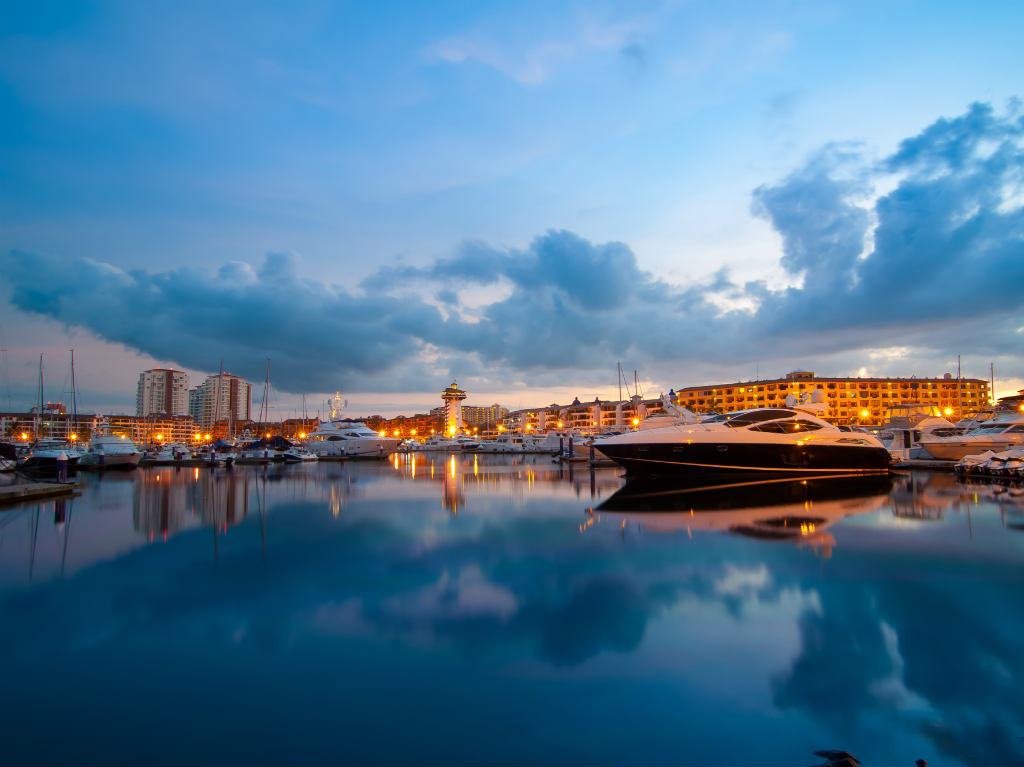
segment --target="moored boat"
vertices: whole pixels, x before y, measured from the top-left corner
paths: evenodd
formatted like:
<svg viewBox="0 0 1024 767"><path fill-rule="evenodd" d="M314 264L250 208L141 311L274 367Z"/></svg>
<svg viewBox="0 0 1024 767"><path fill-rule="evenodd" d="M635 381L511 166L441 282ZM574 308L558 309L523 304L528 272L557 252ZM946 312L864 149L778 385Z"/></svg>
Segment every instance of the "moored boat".
<svg viewBox="0 0 1024 767"><path fill-rule="evenodd" d="M996 453L1020 446L1024 446L1024 413L1011 412L987 421L978 426L958 435L946 437L922 437L920 443L934 459L957 461L965 457L990 451Z"/></svg>
<svg viewBox="0 0 1024 767"><path fill-rule="evenodd" d="M888 471L891 460L889 452L874 435L842 429L793 404L785 408L756 408L716 416L698 423L680 424L629 433L597 441L594 446L632 474L670 476L701 475L707 476L754 475L767 477L883 473Z"/></svg>

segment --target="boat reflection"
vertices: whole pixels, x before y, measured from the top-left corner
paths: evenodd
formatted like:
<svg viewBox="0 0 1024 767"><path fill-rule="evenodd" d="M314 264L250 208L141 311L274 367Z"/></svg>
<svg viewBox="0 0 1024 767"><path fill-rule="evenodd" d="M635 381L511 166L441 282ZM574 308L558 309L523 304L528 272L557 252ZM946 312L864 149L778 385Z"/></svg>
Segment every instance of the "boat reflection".
<svg viewBox="0 0 1024 767"><path fill-rule="evenodd" d="M888 474L858 477L838 477L710 484L681 483L668 480L642 479L633 480L590 513L610 520L624 529L632 522L648 532L671 533L701 531L721 531L769 541L788 541L811 547L824 557L829 557L835 541L826 528L847 516L877 510L887 501L893 480Z"/></svg>

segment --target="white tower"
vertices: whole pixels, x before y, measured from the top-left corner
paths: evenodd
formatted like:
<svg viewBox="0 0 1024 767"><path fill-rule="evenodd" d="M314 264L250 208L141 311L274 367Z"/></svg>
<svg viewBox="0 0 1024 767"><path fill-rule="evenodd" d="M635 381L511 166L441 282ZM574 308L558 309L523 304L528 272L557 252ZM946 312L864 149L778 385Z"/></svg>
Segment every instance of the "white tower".
<svg viewBox="0 0 1024 767"><path fill-rule="evenodd" d="M462 408L461 401L467 398L467 393L463 390L458 389L456 382L454 380L451 385L442 391L441 395L444 402L445 416L445 433L450 436L459 433L463 430Z"/></svg>

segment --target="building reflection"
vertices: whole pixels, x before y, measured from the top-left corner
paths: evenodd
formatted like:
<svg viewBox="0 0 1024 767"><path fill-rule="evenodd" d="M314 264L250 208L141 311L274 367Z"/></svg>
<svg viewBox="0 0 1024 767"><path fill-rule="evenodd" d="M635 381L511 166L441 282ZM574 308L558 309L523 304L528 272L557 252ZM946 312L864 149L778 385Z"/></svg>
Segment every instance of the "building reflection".
<svg viewBox="0 0 1024 767"><path fill-rule="evenodd" d="M597 508L589 510L581 532L602 524L610 524L626 533L631 524L644 532L665 533L685 533L691 537L694 531L720 531L768 541L786 541L809 547L824 559L830 557L835 540L826 528L847 516L874 511L883 506L892 487L892 479L887 475L862 477L843 477L696 485L664 480L639 479L630 482Z"/></svg>
<svg viewBox="0 0 1024 767"><path fill-rule="evenodd" d="M390 466L403 478L411 481L440 483L442 506L454 515L465 508L468 495L501 494L524 497L529 493L535 493L545 485L554 488L569 489L578 497L599 498L618 489L622 484L621 470L616 468L593 469L589 467L579 468L572 463L556 462L550 455L535 454L513 455L488 455L455 453L451 454L419 452L415 453L396 453L389 457Z"/></svg>
<svg viewBox="0 0 1024 767"><path fill-rule="evenodd" d="M133 502L133 520L136 531L152 540L161 537L165 539L189 527L200 525L225 530L246 518L250 512L251 477L247 473L194 468L187 470L168 468L139 472L134 489Z"/></svg>

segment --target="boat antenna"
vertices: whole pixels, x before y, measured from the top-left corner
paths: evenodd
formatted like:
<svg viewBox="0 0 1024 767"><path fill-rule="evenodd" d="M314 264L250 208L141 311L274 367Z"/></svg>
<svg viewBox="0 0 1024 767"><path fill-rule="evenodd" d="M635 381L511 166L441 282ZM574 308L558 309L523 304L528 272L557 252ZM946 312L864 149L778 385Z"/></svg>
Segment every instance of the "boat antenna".
<svg viewBox="0 0 1024 767"><path fill-rule="evenodd" d="M994 380L994 363L990 363L990 403L995 403Z"/></svg>

